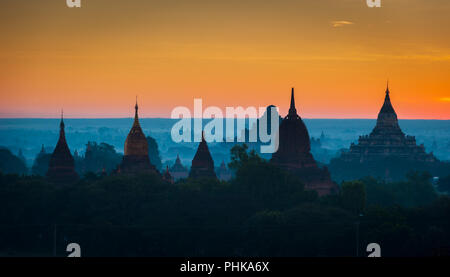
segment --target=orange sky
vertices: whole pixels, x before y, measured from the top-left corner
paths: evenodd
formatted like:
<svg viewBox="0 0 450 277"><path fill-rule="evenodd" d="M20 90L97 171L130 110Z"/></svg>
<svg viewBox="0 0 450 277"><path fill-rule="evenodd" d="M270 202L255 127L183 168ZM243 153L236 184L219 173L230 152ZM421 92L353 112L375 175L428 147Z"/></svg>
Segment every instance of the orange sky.
<svg viewBox="0 0 450 277"><path fill-rule="evenodd" d="M382 0L383 8L368 8L363 0L229 0L225 1L197 0L82 0L83 7L78 9L67 8L64 0L2 0L0 11L0 117L57 117L62 107L67 117L132 117L135 95L139 95L141 117L168 117L175 106L193 106L193 98L203 98L203 106L265 106L272 104L279 106L283 116L288 111L290 87L295 86L297 109L303 118L375 118L383 102L386 79L390 80L391 98L400 118L450 119L450 0Z"/></svg>

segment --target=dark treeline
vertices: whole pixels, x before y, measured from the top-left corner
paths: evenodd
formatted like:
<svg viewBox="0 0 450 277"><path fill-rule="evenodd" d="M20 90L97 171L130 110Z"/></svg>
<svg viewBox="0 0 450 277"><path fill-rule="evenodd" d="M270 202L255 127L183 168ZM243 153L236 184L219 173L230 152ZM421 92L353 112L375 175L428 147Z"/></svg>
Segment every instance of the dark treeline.
<svg viewBox="0 0 450 277"><path fill-rule="evenodd" d="M88 174L76 184L66 185L49 184L43 177L0 174L0 255L52 255L54 244L57 255L67 255L65 249L68 243L75 242L81 245L83 256L356 256L356 245L361 256L366 255L366 245L373 242L380 244L383 256L429 256L441 254L450 246L450 199L436 194L427 173L410 173L405 182L387 183L371 178L342 183L339 195L318 198L315 192L306 191L300 180L272 165L244 146L237 146L232 149L230 166L236 173L236 177L228 182L186 179L173 184L166 183L156 175L126 176L102 176L98 174Z"/></svg>

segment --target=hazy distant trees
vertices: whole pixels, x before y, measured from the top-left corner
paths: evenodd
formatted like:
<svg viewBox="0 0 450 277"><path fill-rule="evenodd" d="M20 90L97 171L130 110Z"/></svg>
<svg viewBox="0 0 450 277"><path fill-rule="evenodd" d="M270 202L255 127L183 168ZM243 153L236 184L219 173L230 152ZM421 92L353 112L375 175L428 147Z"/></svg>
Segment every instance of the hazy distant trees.
<svg viewBox="0 0 450 277"><path fill-rule="evenodd" d="M33 164L32 169L32 175L43 176L45 176L48 170L51 155L50 153L40 152L36 157Z"/></svg>
<svg viewBox="0 0 450 277"><path fill-rule="evenodd" d="M27 168L24 162L20 158L13 154L12 153L9 149L5 148L0 148L0 172L6 173L9 174L27 174L28 169Z"/></svg>
<svg viewBox="0 0 450 277"><path fill-rule="evenodd" d="M109 173L116 169L120 163L122 159L122 155L116 152L114 146L104 143L97 144L96 142L88 142L85 152L84 159L80 159L79 163L77 165L77 171L82 174L85 174L89 172L96 173L103 173L101 172Z"/></svg>
<svg viewBox="0 0 450 277"><path fill-rule="evenodd" d="M161 171L162 167L162 163L158 147L158 145L155 139L149 136L147 136L148 148L150 162L160 171Z"/></svg>

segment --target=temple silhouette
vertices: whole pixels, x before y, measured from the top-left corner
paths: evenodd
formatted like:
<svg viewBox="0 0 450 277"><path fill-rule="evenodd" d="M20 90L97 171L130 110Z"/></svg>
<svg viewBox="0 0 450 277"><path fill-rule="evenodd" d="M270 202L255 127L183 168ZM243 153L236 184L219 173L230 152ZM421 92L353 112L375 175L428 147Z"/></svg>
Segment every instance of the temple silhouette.
<svg viewBox="0 0 450 277"><path fill-rule="evenodd" d="M220 166L217 171L217 176L219 180L224 181L229 181L233 177L232 173L223 160Z"/></svg>
<svg viewBox="0 0 450 277"><path fill-rule="evenodd" d="M75 165L73 156L72 156L66 141L65 134L65 126L63 118L63 114L61 114L60 129L60 133L58 141L49 161L49 166L46 175L50 182L59 183L69 183L77 181L79 177L75 170Z"/></svg>
<svg viewBox="0 0 450 277"><path fill-rule="evenodd" d="M331 161L330 168L334 176L336 175L340 179L346 179L362 177L361 174L381 177L387 181L391 181L404 177L408 170L430 170L431 172L438 167L441 167L440 161L431 153L426 153L424 145L417 145L415 137L404 134L399 125L397 116L390 99L389 83L386 89L384 102L378 114L376 125L370 134L360 136L357 143L352 143L348 151L341 153L341 156ZM348 170L347 168L352 169L352 173L362 173L360 174L345 174ZM353 166L361 166L361 169L356 168Z"/></svg>
<svg viewBox="0 0 450 277"><path fill-rule="evenodd" d="M174 179L170 173L169 170L169 166L166 166L166 169L163 175L162 174L162 179L167 182L172 184L173 182L174 184Z"/></svg>
<svg viewBox="0 0 450 277"><path fill-rule="evenodd" d="M290 108L287 116L283 119L279 128L279 147L277 151L273 154L270 162L290 172L299 177L301 181L305 184L305 189L314 190L321 196L338 192L338 186L332 181L327 168L319 168L311 153L310 138L308 131L302 119L297 113L295 105L294 90L292 87Z"/></svg>
<svg viewBox="0 0 450 277"><path fill-rule="evenodd" d="M416 144L416 140L414 136L405 135L399 125L397 115L391 103L390 96L389 86L387 86L383 105L378 115L376 125L369 135L360 136L357 144L352 143L349 152L342 155L343 160L351 161L356 160L362 162L370 160L375 160L381 157L393 156L400 157L410 160L425 162L436 162L437 160L432 153L429 154L425 152L425 149L423 144L419 146Z"/></svg>
<svg viewBox="0 0 450 277"><path fill-rule="evenodd" d="M278 134L279 146L278 150L267 158L271 163L296 175L305 185L305 189L314 190L321 196L335 193L339 190L337 184L333 180L340 181L360 178L366 176L381 177L388 181L403 178L409 170L423 170L439 176L448 170L448 165L439 161L432 153L427 153L423 145L417 145L415 137L404 134L399 125L397 115L391 102L390 96L389 85L387 85L384 102L378 115L376 124L371 133L367 135L360 136L357 143L352 143L348 151L342 152L340 156L331 160L329 167L333 177L332 181L328 167L319 167L311 152L311 140L307 129L295 106L294 88L292 88L289 112L281 121ZM140 125L138 113L138 104L136 99L134 122L125 141L123 158L114 173L128 175L143 174L156 174L170 183L183 178L207 178L223 180L230 180L233 175L224 162L216 169L203 132L201 141L193 158L190 170L183 166L178 154L174 165L161 173L156 168L150 161L148 141ZM78 176L75 170L76 159L72 156L66 141L63 115L61 115L59 140L50 158L48 169L40 169L36 166L34 172L47 171L46 175L50 181L60 183L77 181ZM91 146L88 142L85 157L89 160ZM45 149L41 149L40 158L45 157ZM268 112L273 106L269 106L264 116L268 117ZM106 175L106 171L103 166L102 175ZM270 129L271 121L267 121ZM322 131L322 140L324 135Z"/></svg>
<svg viewBox="0 0 450 277"><path fill-rule="evenodd" d="M190 170L189 177L197 179L200 178L204 178L217 179L214 169L214 162L212 158L206 141L204 137L204 133L202 131L202 139L199 145L196 153L192 161L192 165Z"/></svg>
<svg viewBox="0 0 450 277"><path fill-rule="evenodd" d="M140 125L138 115L138 105L136 100L135 111L135 115L134 122L130 131L126 139L124 147L124 154L122 162L118 169L118 173L130 175L144 173L151 173L159 174L159 173L155 166L151 164L149 157L148 150L148 143Z"/></svg>
<svg viewBox="0 0 450 277"><path fill-rule="evenodd" d="M175 181L179 180L180 179L184 179L188 177L189 175L189 171L181 162L179 155L178 154L176 160L174 164L169 170L170 173L174 180Z"/></svg>

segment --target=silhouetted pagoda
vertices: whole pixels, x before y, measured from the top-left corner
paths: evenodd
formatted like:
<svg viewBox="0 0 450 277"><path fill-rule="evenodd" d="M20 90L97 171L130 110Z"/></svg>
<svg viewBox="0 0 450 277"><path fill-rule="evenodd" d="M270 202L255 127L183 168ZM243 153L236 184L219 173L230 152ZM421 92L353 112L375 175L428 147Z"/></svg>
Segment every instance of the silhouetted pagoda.
<svg viewBox="0 0 450 277"><path fill-rule="evenodd" d="M166 165L166 170L163 175L162 177L164 181L171 183L174 183L174 180L172 176L169 171L169 167L167 166Z"/></svg>
<svg viewBox="0 0 450 277"><path fill-rule="evenodd" d="M427 154L423 145L417 146L415 137L406 135L402 131L398 123L397 115L391 103L389 87L387 87L383 105L378 115L376 126L369 135L360 136L357 144L352 143L349 152L342 155L342 159L350 161L356 160L362 162L377 159L380 157L394 156L416 161L427 162L433 162L437 161L433 154Z"/></svg>
<svg viewBox="0 0 450 277"><path fill-rule="evenodd" d="M228 181L232 178L232 174L231 172L226 165L224 161L223 160L217 172L217 176L219 180L224 181Z"/></svg>
<svg viewBox="0 0 450 277"><path fill-rule="evenodd" d="M313 190L317 191L320 196L337 192L339 187L332 181L327 168L319 168L310 151L311 150L309 133L302 119L297 113L294 96L294 90L292 87L290 108L288 114L282 121L279 130L279 149L272 156L271 162L280 167L287 170L299 177L301 181L305 184L305 189Z"/></svg>
<svg viewBox="0 0 450 277"><path fill-rule="evenodd" d="M179 155L178 154L174 165L169 170L171 175L175 181L186 178L189 176L189 171L186 167L182 165Z"/></svg>
<svg viewBox="0 0 450 277"><path fill-rule="evenodd" d="M217 179L214 169L214 162L212 158L203 133L202 134L202 139L199 145L196 153L192 161L192 164L189 175L190 178L208 178Z"/></svg>
<svg viewBox="0 0 450 277"><path fill-rule="evenodd" d="M78 175L75 170L74 158L72 156L66 141L65 134L65 125L63 119L63 115L61 115L60 130L60 134L59 139L53 152L50 159L48 170L46 175L49 181L56 183L68 183L73 182L78 180Z"/></svg>
<svg viewBox="0 0 450 277"><path fill-rule="evenodd" d="M37 155L35 158L31 171L33 175L44 176L46 176L46 174L48 170L49 163L51 158L51 154L46 152L44 145L42 145L41 150Z"/></svg>
<svg viewBox="0 0 450 277"><path fill-rule="evenodd" d="M118 173L123 174L156 173L154 174L159 174L154 165L153 166L150 162L148 151L148 143L140 125L138 115L138 105L136 100L135 111L135 117L133 125L126 139L124 147L124 154L122 162L119 166Z"/></svg>
<svg viewBox="0 0 450 277"><path fill-rule="evenodd" d="M330 168L335 175L341 179L347 179L363 176L357 175L348 175L344 178L346 167L351 167L362 174L377 177L382 177L388 181L402 177L410 170L429 170L428 166L440 163L432 153L426 153L424 145L417 146L415 137L404 134L399 125L397 115L391 103L390 96L389 86L387 86L383 105L378 115L376 125L369 135L360 136L357 144L352 143L348 152L342 153L340 157L331 161ZM357 169L358 164L362 167Z"/></svg>

